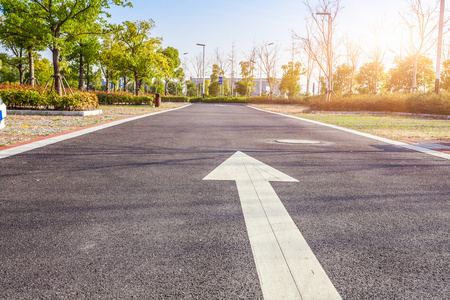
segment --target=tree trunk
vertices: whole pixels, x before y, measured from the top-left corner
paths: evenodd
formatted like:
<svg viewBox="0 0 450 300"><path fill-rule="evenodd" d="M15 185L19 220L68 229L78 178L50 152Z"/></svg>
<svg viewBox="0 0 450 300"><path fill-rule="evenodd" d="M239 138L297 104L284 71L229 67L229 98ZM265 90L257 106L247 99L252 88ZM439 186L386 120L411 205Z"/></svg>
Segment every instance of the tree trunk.
<svg viewBox="0 0 450 300"><path fill-rule="evenodd" d="M127 91L127 87L126 89L128 83L126 75L124 78L123 76L123 91Z"/></svg>
<svg viewBox="0 0 450 300"><path fill-rule="evenodd" d="M165 88L164 95L167 95L168 91L167 92L168 86L168 81L169 81L166 75L165 78Z"/></svg>
<svg viewBox="0 0 450 300"><path fill-rule="evenodd" d="M54 72L54 80L55 92L58 94L56 95L62 96L61 79L60 69L59 54L60 50L58 48L54 47L51 51L52 51L53 64Z"/></svg>
<svg viewBox="0 0 450 300"><path fill-rule="evenodd" d="M108 69L105 73L107 74L105 74L106 86L106 92L109 93L110 91L110 84L109 75L109 71Z"/></svg>
<svg viewBox="0 0 450 300"><path fill-rule="evenodd" d="M354 80L355 68L352 68L351 78L350 85L349 93L352 94L353 94L353 84Z"/></svg>
<svg viewBox="0 0 450 300"><path fill-rule="evenodd" d="M29 65L30 75L30 84L33 88L35 85L35 80L34 75L35 77L34 66L34 61L33 52L31 47L29 47L28 50Z"/></svg>
<svg viewBox="0 0 450 300"><path fill-rule="evenodd" d="M136 96L139 95L140 86L139 85L139 79L136 71L134 72L135 88L135 94Z"/></svg>
<svg viewBox="0 0 450 300"><path fill-rule="evenodd" d="M86 71L86 90L89 90L90 82L90 76L89 71L90 73L90 67L89 62L87 62Z"/></svg>
<svg viewBox="0 0 450 300"><path fill-rule="evenodd" d="M83 90L84 88L84 69L83 56L80 50L79 65L79 81L78 88L79 90Z"/></svg>
<svg viewBox="0 0 450 300"><path fill-rule="evenodd" d="M22 63L18 65L19 77L19 84L22 85L24 81L24 74L23 65Z"/></svg>
<svg viewBox="0 0 450 300"><path fill-rule="evenodd" d="M413 71L413 75L412 84L411 93L415 93L417 89L417 70L418 60L418 56L416 56L415 55L413 64L414 66Z"/></svg>

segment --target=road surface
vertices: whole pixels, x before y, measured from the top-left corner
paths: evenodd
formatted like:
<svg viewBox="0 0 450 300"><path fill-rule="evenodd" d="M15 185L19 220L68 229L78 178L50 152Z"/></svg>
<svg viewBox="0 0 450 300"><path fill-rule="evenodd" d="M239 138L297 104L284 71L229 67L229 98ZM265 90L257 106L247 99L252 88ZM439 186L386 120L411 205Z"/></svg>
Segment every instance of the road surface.
<svg viewBox="0 0 450 300"><path fill-rule="evenodd" d="M282 254L301 295L311 294L321 284L298 282L293 270L305 260L288 249L302 238L310 249L330 284L343 299L446 299L450 293L450 161L316 124L255 110L243 105L195 104L184 108L139 119L1 159L0 166L0 299L259 299L272 297L266 291L283 291L285 282L277 283L277 274L262 276L276 252L265 253L271 244L264 239L273 232ZM262 208L271 232L255 232L261 225L252 222L250 199L263 198L257 183L239 167L223 180L215 180L213 171L234 155L247 162L248 174L255 173L272 201ZM281 216L291 224L292 237L276 232L272 219ZM266 164L275 174L260 170ZM251 183L253 190L245 192Z"/></svg>

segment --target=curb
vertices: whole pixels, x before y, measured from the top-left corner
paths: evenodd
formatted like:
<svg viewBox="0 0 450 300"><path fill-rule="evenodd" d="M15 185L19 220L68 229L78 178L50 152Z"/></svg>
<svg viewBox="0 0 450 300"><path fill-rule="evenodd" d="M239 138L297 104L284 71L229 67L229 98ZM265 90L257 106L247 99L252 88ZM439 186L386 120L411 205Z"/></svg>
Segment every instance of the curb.
<svg viewBox="0 0 450 300"><path fill-rule="evenodd" d="M43 110L13 110L9 109L7 114L14 115L32 115L53 116L91 116L98 115L102 114L102 110L79 111L65 111Z"/></svg>

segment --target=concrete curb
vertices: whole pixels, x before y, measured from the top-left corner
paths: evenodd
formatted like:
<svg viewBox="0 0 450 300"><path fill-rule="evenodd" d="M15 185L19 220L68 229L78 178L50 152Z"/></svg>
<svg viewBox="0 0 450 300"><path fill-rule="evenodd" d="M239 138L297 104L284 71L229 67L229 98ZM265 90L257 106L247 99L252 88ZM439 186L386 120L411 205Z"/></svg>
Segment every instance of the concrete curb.
<svg viewBox="0 0 450 300"><path fill-rule="evenodd" d="M14 115L32 115L53 116L91 116L98 115L102 114L102 110L80 111L66 111L44 110L13 110L9 109L7 114Z"/></svg>

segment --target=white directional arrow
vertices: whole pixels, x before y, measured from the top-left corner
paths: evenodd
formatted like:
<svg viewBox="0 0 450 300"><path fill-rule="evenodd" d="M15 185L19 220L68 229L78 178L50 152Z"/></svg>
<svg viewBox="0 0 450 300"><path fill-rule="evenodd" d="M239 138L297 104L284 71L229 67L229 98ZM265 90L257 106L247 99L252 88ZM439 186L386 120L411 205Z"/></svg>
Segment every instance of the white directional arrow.
<svg viewBox="0 0 450 300"><path fill-rule="evenodd" d="M209 174L202 180L232 180L236 182L251 246L264 298L269 299L342 299L338 293L280 200L269 181L277 181L298 182L297 180L243 153L238 151Z"/></svg>

